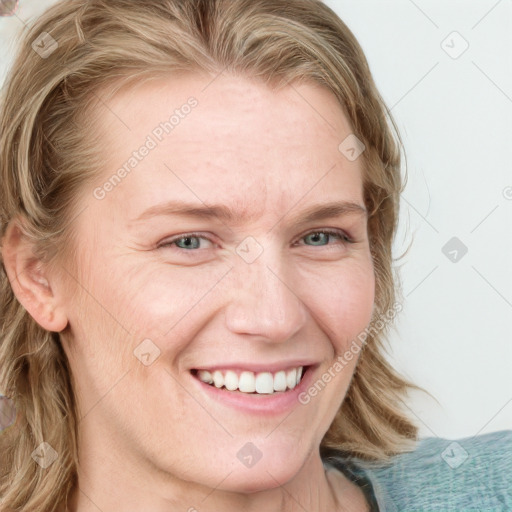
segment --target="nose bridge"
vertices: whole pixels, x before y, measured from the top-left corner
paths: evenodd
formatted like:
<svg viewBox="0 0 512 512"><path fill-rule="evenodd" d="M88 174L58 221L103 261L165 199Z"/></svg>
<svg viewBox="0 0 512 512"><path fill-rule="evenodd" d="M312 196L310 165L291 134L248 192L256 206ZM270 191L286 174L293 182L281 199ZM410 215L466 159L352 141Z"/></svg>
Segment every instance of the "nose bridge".
<svg viewBox="0 0 512 512"><path fill-rule="evenodd" d="M270 341L283 342L292 337L304 324L306 316L304 305L293 289L292 283L288 282L287 273L283 270L285 264L278 252L266 248L255 260L250 263L242 258L237 262L233 270L235 273L230 301L226 311L227 326L233 333L258 335L266 338Z"/></svg>

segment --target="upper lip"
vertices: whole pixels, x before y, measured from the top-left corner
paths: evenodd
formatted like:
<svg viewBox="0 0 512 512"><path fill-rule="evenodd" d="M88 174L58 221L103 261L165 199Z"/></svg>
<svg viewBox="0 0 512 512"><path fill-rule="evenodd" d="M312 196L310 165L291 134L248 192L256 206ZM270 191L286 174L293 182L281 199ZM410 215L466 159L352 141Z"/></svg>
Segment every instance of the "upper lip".
<svg viewBox="0 0 512 512"><path fill-rule="evenodd" d="M303 359L299 359L295 360L292 360L263 364L257 364L237 362L199 365L190 370L206 370L210 371L221 370L227 370L234 369L232 370L250 371L254 373L265 372L274 373L283 370L289 370L300 366L305 367L317 364L315 361Z"/></svg>

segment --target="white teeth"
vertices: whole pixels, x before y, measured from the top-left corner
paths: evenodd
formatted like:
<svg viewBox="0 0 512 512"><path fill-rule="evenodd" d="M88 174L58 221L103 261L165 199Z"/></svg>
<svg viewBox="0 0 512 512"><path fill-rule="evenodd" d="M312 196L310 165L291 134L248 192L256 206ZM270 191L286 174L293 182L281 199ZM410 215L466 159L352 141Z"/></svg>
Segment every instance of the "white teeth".
<svg viewBox="0 0 512 512"><path fill-rule="evenodd" d="M213 379L215 387L220 388L224 385L224 378L221 372L217 370L218 371L214 371L213 375Z"/></svg>
<svg viewBox="0 0 512 512"><path fill-rule="evenodd" d="M252 393L256 391L255 377L253 372L245 371L240 374L238 385L238 389L243 392Z"/></svg>
<svg viewBox="0 0 512 512"><path fill-rule="evenodd" d="M299 367L297 370L296 383L298 385L301 379L303 370L303 367Z"/></svg>
<svg viewBox="0 0 512 512"><path fill-rule="evenodd" d="M243 371L239 376L234 370L228 370L224 372L217 370L212 373L206 370L200 370L197 374L198 378L203 382L213 385L218 388L224 387L230 391L238 390L245 393L272 394L275 392L284 392L287 388L293 389L297 386L301 379L303 371L303 366L287 371L280 370L274 374L267 372L261 372L257 374L249 371Z"/></svg>
<svg viewBox="0 0 512 512"><path fill-rule="evenodd" d="M296 369L292 369L291 371L287 372L286 379L287 377L287 384L290 389L292 389L297 385Z"/></svg>
<svg viewBox="0 0 512 512"><path fill-rule="evenodd" d="M285 391L287 386L286 373L285 371L278 371L274 376L274 391Z"/></svg>
<svg viewBox="0 0 512 512"><path fill-rule="evenodd" d="M235 372L229 370L229 371L226 372L224 379L224 385L228 390L232 391L237 389L238 387L238 378Z"/></svg>
<svg viewBox="0 0 512 512"><path fill-rule="evenodd" d="M256 388L256 392L262 394L274 394L273 383L273 377L271 373L267 372L262 372L257 375L255 380Z"/></svg>
<svg viewBox="0 0 512 512"><path fill-rule="evenodd" d="M206 383L211 384L213 383L213 379L212 375L209 371L205 370L201 370L198 372L198 376L200 380Z"/></svg>

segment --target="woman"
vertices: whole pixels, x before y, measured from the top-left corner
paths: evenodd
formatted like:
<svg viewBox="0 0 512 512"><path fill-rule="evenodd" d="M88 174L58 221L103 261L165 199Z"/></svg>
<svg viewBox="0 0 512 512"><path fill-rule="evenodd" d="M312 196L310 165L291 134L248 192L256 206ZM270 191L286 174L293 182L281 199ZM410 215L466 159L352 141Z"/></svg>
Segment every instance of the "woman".
<svg viewBox="0 0 512 512"><path fill-rule="evenodd" d="M381 353L386 332L401 307L393 277L391 249L402 186L399 137L374 84L362 50L347 27L329 8L315 0L148 0L66 0L47 10L26 36L6 86L1 121L2 318L0 387L16 416L0 437L3 451L0 510L69 511L261 511L465 510L510 508L510 431L452 443L437 438L417 442L417 429L399 406L411 385L393 371Z"/></svg>

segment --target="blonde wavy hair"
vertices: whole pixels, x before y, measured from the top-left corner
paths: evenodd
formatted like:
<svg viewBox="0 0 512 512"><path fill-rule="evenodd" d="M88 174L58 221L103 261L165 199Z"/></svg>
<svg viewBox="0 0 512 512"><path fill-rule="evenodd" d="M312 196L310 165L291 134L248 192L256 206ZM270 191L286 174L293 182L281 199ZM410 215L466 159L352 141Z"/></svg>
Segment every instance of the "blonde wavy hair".
<svg viewBox="0 0 512 512"><path fill-rule="evenodd" d="M20 48L4 87L1 106L0 165L0 233L2 238L11 220L22 219L25 235L32 240L36 251L50 265L69 249L68 255L74 255L73 222L77 196L84 184L98 177L102 163L92 140L93 107L98 100L98 92L143 80L192 71L208 72L214 76L225 70L258 78L272 88L305 81L321 84L335 95L349 119L354 132L363 143L364 199L369 212L368 230L376 280L375 311L377 317L392 309L401 290L390 250L397 226L400 194L405 184L401 175L402 146L396 125L377 90L362 49L347 26L321 0L63 0L47 10L23 36ZM17 301L2 264L0 275L0 390L17 406L16 424L1 434L0 510L54 511L62 504L77 481L77 449L79 417L74 397L72 374L57 333L44 331ZM395 372L383 354L388 326L370 330L349 389L343 403L322 442L321 448L335 448L367 460L384 461L394 454L411 449L418 431L401 409L401 403L411 385ZM41 442L47 442L59 453L59 463L43 470L30 456ZM31 45L45 31L59 45L43 58ZM46 36L46 46L55 44Z"/></svg>

